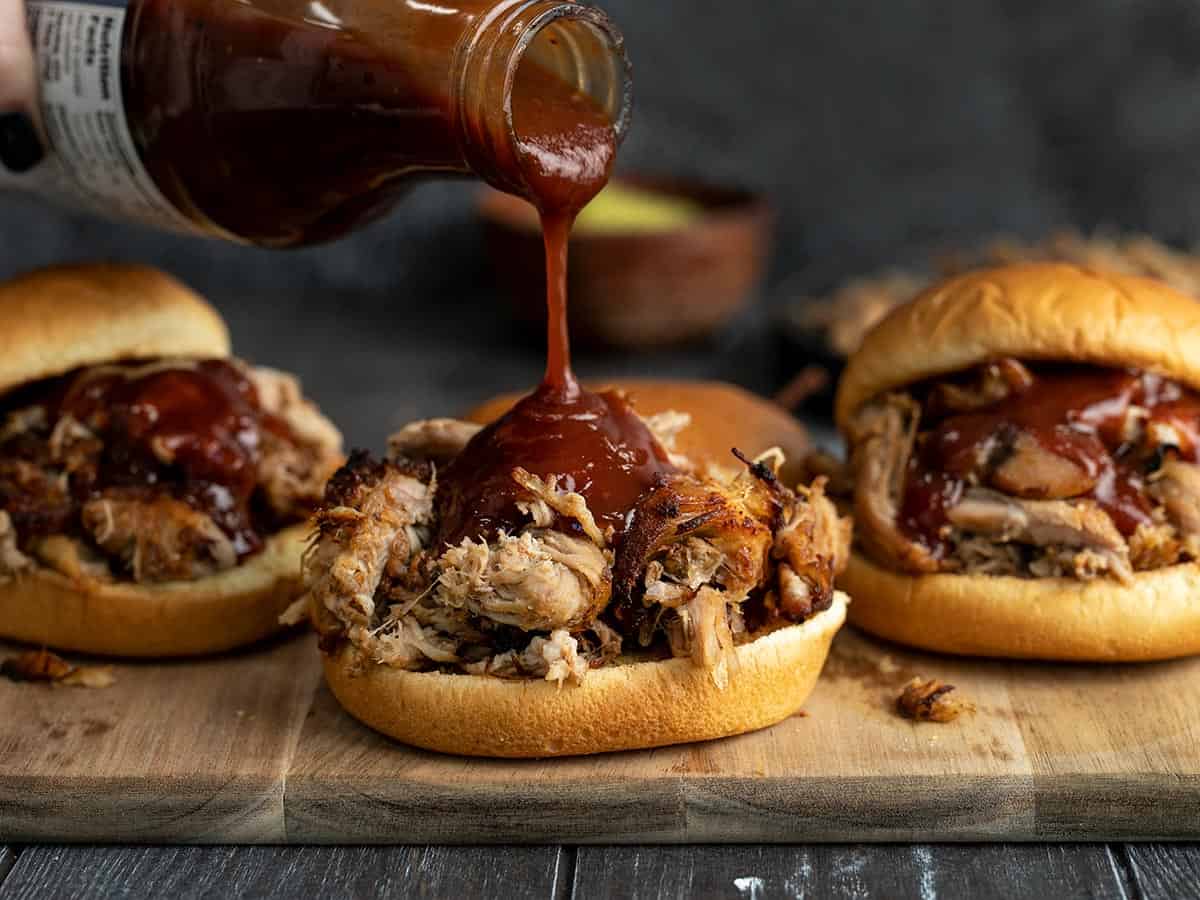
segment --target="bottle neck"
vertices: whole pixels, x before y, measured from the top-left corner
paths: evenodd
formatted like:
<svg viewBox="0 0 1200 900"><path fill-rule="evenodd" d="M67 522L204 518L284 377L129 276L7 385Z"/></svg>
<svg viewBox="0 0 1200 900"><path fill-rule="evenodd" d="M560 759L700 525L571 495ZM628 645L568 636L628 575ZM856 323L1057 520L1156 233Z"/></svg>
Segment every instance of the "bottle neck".
<svg viewBox="0 0 1200 900"><path fill-rule="evenodd" d="M561 0L503 0L481 15L461 44L454 65L449 111L468 167L494 187L536 201L537 195L536 160L530 158L525 128L529 105L560 112L579 100L600 111L613 129L617 145L622 141L630 123L632 108L631 72L622 35L603 12L595 8ZM569 112L563 121L563 139L572 125Z"/></svg>

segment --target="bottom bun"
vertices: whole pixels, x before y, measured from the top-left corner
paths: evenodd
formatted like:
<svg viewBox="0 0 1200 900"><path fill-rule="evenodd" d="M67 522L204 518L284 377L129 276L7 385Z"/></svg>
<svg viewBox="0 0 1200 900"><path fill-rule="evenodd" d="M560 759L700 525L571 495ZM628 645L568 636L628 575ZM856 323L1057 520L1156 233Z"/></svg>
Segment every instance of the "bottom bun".
<svg viewBox="0 0 1200 900"><path fill-rule="evenodd" d="M1136 573L1130 586L1106 579L1083 581L1073 579L944 574L916 576L885 570L856 552L838 584L855 598L849 617L851 623L880 637L926 649L964 655L1068 661L1127 662L1162 660L1200 653L1200 565L1192 563Z"/></svg>
<svg viewBox="0 0 1200 900"><path fill-rule="evenodd" d="M847 599L838 592L831 607L801 624L780 629L735 649L726 688L717 688L709 672L684 659L618 664L591 670L581 684L559 686L543 680L506 680L495 677L406 671L364 663L357 649L349 645L323 660L327 682L343 707L365 724L388 736L425 749L465 755L520 758L562 756L646 748L724 737L771 726L796 712L811 693L827 656L832 639L845 620Z"/></svg>
<svg viewBox="0 0 1200 900"><path fill-rule="evenodd" d="M308 525L289 527L268 539L263 550L235 568L193 581L156 584L112 583L76 579L42 568L0 583L0 636L66 650L122 657L168 657L210 654L252 643L280 630L279 617L299 593L300 558L306 543Z"/></svg>

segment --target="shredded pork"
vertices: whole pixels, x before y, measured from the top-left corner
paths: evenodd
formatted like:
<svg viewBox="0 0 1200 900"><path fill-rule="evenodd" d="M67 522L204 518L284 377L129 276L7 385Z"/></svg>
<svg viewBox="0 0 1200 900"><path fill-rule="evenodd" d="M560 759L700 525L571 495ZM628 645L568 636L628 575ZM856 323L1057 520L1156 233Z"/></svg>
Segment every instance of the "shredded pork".
<svg viewBox="0 0 1200 900"><path fill-rule="evenodd" d="M7 512L0 510L0 580L8 578L31 568L33 564L32 560L20 551L17 544L17 536L10 517Z"/></svg>
<svg viewBox="0 0 1200 900"><path fill-rule="evenodd" d="M1129 559L1129 548L1107 514L1091 501L1037 501L1021 500L985 489L972 489L946 514L951 523L964 532L988 538L997 543L1017 542L1044 550L1041 575L1071 574L1080 577L1093 577L1107 572L1126 584L1132 580L1133 571Z"/></svg>
<svg viewBox="0 0 1200 900"><path fill-rule="evenodd" d="M331 480L305 565L310 605L323 640L349 640L373 663L414 670L440 669L509 678L543 678L561 685L581 681L591 667L610 663L622 653L644 648L689 659L724 686L730 677L730 650L752 636L743 606L756 602L755 621L796 622L830 605L834 575L848 556L849 522L839 518L819 483L797 493L779 483L775 474L783 459L778 450L742 464L728 480L700 477L690 465L646 492L628 515L628 527L615 545L612 527L601 531L582 494L562 488L562 479L514 467L512 478L525 494L518 504L528 523L516 530L448 546L429 545L435 532L436 466L444 466L479 432L476 426L442 418L410 424L389 441L391 458L381 462L357 453ZM649 425L668 451L688 417L670 413L652 417Z"/></svg>
<svg viewBox="0 0 1200 900"><path fill-rule="evenodd" d="M852 454L851 466L856 474L853 498L855 521L860 526L859 539L873 557L892 563L896 568L916 572L935 572L939 564L927 548L903 532L897 521L900 500L909 461L912 455L920 418L920 407L910 396L892 393L883 403L870 406L856 420L851 438Z"/></svg>
<svg viewBox="0 0 1200 900"><path fill-rule="evenodd" d="M150 500L127 497L115 489L83 505L82 525L98 547L119 560L135 582L190 580L232 568L237 562L237 553L230 539L210 517L193 509L184 502L163 496Z"/></svg>
<svg viewBox="0 0 1200 900"><path fill-rule="evenodd" d="M389 438L389 452L392 457L404 457L429 460L441 463L449 460L458 455L472 438L480 431L482 426L450 418L437 418L410 423Z"/></svg>
<svg viewBox="0 0 1200 900"><path fill-rule="evenodd" d="M1111 578L1129 584L1135 573L1200 558L1200 466L1177 458L1187 440L1170 421L1153 421L1149 410L1131 404L1116 425L1121 463L1144 473L1143 499L1150 519L1123 535L1108 512L1093 499L1113 472L1059 452L1016 426L999 430L995 437L977 444L972 455L960 454L953 459L961 488L945 502L945 523L936 536L937 548L929 546L901 520L901 502L915 458L941 416L975 413L1030 387L1034 377L1020 361L1008 359L979 368L972 377L938 382L914 393L891 393L865 406L850 426L851 461L839 469L827 460L814 460L853 501L856 526L855 540L868 555L891 568L916 574L942 571L1029 577ZM1102 459L1107 452L1095 432L1073 426L1068 435L1074 447ZM784 572L780 594L781 602L803 602L803 595Z"/></svg>
<svg viewBox="0 0 1200 900"><path fill-rule="evenodd" d="M287 424L292 439L286 440L268 431L264 432L258 471L258 477L270 506L277 515L285 515L298 506L310 508L320 500L326 481L342 461L342 440L340 432L302 393L298 380L291 375L263 367L248 369L263 408Z"/></svg>
<svg viewBox="0 0 1200 900"><path fill-rule="evenodd" d="M319 604L348 626L352 636L366 634L374 627L376 616L375 596L389 565L403 567L411 556L421 550L432 518L434 488L431 472L428 481L386 464L377 464L361 454L334 476L327 489L327 507L318 514L317 525L320 537L306 561L305 571L311 581L310 591Z"/></svg>
<svg viewBox="0 0 1200 900"><path fill-rule="evenodd" d="M608 562L597 544L552 530L530 529L517 536L503 534L491 543L465 539L460 546L448 548L438 559L439 576L434 595L438 601L451 608L466 608L476 615L527 631L580 628L590 622L607 604L611 589Z"/></svg>
<svg viewBox="0 0 1200 900"><path fill-rule="evenodd" d="M582 495L576 492L559 490L557 475L552 475L547 479L543 479L518 466L512 473L513 479L529 493L529 500L517 505L531 517L536 527L548 527L558 516L577 522L584 534L597 546L604 547L607 542L605 535L601 532Z"/></svg>
<svg viewBox="0 0 1200 900"><path fill-rule="evenodd" d="M341 460L341 434L302 394L297 380L281 372L250 367L236 359L221 362L250 381L243 398L253 394L263 418L249 458L254 460L252 503L231 512L244 498L234 499L228 486L210 482L205 474L196 479L179 454L181 442L157 434L138 446L131 427L105 407L79 414L86 422L63 410L52 419L55 399L99 378L138 378L166 370L192 371L205 363L184 359L163 359L140 364L96 366L67 377L73 380L34 389L27 405L6 411L0 429L0 514L6 522L0 542L0 577L17 567L18 553L31 565L42 565L74 578L160 582L196 579L228 569L261 546L263 536L307 517L322 499L325 482Z"/></svg>

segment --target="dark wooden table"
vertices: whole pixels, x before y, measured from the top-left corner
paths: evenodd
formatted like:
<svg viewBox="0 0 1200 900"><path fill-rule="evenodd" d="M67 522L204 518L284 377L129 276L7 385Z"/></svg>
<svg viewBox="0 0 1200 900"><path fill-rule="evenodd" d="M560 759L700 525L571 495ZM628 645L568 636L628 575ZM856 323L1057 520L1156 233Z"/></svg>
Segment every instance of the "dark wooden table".
<svg viewBox="0 0 1200 900"><path fill-rule="evenodd" d="M872 897L1094 897L1111 898L1200 896L1200 849L1192 845L851 845L797 846L276 848L272 847L0 847L0 900L83 896L260 897L326 896L515 897ZM411 302L388 303L377 296L307 296L292 294L216 298L233 326L238 351L247 358L301 373L310 392L337 418L352 443L381 447L385 434L411 418L458 411L490 395L532 384L541 365L539 343L512 325L501 306L467 292L434 308ZM714 345L644 357L578 353L576 366L583 375L657 374L727 379L768 394L799 361L780 359L764 313L747 316Z"/></svg>
<svg viewBox="0 0 1200 900"><path fill-rule="evenodd" d="M1171 898L1200 896L1200 848L1180 845L1027 845L899 845L584 847L197 848L35 847L0 852L0 900L43 900L60 897L347 897L676 898L700 897L761 898L991 898Z"/></svg>

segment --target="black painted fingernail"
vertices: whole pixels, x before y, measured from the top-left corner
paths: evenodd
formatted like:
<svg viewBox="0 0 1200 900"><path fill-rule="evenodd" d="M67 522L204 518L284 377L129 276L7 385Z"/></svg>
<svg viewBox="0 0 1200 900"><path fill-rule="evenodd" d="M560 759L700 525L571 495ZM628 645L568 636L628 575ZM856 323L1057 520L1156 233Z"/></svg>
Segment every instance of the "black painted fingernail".
<svg viewBox="0 0 1200 900"><path fill-rule="evenodd" d="M41 161L44 156L44 151L32 121L25 113L15 112L0 115L0 161L6 168L15 173L25 172Z"/></svg>

